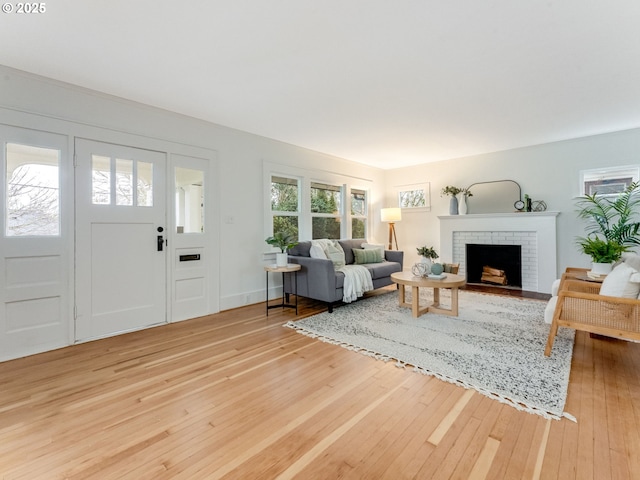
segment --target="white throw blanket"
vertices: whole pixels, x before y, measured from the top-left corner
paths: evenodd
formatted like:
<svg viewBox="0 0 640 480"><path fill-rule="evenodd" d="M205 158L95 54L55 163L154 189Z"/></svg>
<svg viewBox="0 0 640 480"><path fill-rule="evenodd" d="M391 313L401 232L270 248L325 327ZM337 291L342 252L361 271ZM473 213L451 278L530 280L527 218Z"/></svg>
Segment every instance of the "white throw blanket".
<svg viewBox="0 0 640 480"><path fill-rule="evenodd" d="M373 290L373 285L371 275L367 268L361 265L346 265L336 270L343 272L345 276L343 287L343 302L348 303L356 300L360 297L367 291Z"/></svg>

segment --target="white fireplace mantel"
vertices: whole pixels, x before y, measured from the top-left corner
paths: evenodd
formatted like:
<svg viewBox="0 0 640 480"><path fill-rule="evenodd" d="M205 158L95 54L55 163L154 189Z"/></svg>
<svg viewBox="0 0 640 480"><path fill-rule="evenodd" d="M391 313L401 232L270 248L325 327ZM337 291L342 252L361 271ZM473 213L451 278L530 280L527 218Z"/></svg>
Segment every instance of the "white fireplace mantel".
<svg viewBox="0 0 640 480"><path fill-rule="evenodd" d="M440 224L440 256L442 260L460 264L460 274L466 273L466 262L464 249L455 248L455 243L521 244L526 251L527 259L523 264L523 289L544 293L550 293L552 284L557 276L556 231L556 218L560 212L539 212L507 213L456 215L439 216Z"/></svg>

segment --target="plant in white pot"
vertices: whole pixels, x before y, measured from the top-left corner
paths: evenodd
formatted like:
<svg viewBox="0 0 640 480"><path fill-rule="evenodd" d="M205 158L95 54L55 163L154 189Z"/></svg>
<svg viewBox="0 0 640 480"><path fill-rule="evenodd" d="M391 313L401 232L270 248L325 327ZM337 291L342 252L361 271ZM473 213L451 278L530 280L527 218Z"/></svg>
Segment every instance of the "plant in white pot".
<svg viewBox="0 0 640 480"><path fill-rule="evenodd" d="M288 262L288 250L298 244L294 236L290 232L284 231L279 231L274 233L274 235L265 239L266 243L280 249L280 253L276 253L276 266L287 266Z"/></svg>
<svg viewBox="0 0 640 480"><path fill-rule="evenodd" d="M425 273L430 273L432 264L435 259L439 258L438 254L433 247L428 247L425 246L417 248L417 253L422 257L421 262L427 265L429 271Z"/></svg>
<svg viewBox="0 0 640 480"><path fill-rule="evenodd" d="M580 197L577 202L579 218L587 220L587 237L578 237L578 242L583 252L590 256L595 263L607 263L611 264L619 259L622 253L631 247L640 245L640 224L637 209L640 204L640 183L634 181L621 193L617 195L603 195L596 193ZM602 260L597 262L596 258Z"/></svg>
<svg viewBox="0 0 640 480"><path fill-rule="evenodd" d="M600 238L596 236L591 236L587 237L582 237L577 240L584 253L591 257L592 263L592 273L601 275L605 275L611 272L613 264L621 258L623 252L627 251L628 248L614 241L606 240Z"/></svg>

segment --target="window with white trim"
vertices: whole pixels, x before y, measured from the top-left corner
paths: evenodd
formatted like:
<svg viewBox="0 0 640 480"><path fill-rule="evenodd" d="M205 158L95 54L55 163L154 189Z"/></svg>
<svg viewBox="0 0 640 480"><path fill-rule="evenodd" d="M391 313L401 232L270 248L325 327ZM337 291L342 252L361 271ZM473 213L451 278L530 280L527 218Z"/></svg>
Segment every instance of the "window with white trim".
<svg viewBox="0 0 640 480"><path fill-rule="evenodd" d="M277 175L271 175L271 181L270 198L272 222L273 227L272 234L279 231L288 231L297 241L299 236L300 189L300 181L296 178Z"/></svg>
<svg viewBox="0 0 640 480"><path fill-rule="evenodd" d="M600 195L616 195L622 193L630 184L639 180L639 168L636 166L629 166L625 167L609 167L597 169L584 170L580 172L581 190L581 195L592 195L596 193Z"/></svg>
<svg viewBox="0 0 640 480"><path fill-rule="evenodd" d="M366 190L355 188L351 188L350 195L351 234L351 238L356 239L367 239L367 194Z"/></svg>
<svg viewBox="0 0 640 480"><path fill-rule="evenodd" d="M312 223L312 239L319 239L323 238L336 239L341 238L342 195L342 186L332 185L315 182L311 182L310 195L310 199Z"/></svg>

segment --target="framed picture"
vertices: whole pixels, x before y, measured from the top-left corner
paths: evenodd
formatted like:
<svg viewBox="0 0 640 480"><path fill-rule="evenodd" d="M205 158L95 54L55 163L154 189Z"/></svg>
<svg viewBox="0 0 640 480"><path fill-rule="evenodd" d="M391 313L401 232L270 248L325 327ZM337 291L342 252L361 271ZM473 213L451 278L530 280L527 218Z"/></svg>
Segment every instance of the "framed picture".
<svg viewBox="0 0 640 480"><path fill-rule="evenodd" d="M430 201L430 185L429 181L424 183L398 186L396 187L398 203L398 206L403 209L423 209L430 210L431 206Z"/></svg>

